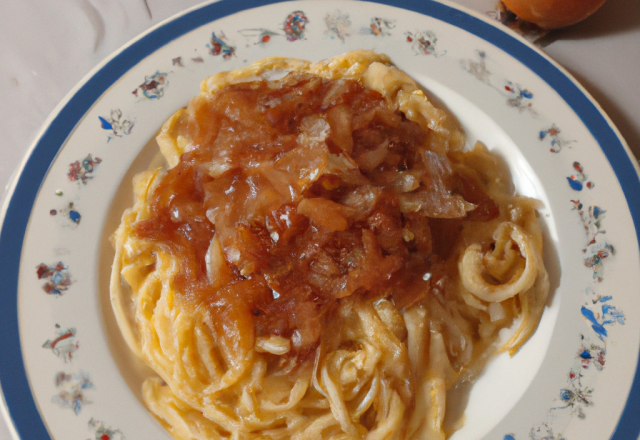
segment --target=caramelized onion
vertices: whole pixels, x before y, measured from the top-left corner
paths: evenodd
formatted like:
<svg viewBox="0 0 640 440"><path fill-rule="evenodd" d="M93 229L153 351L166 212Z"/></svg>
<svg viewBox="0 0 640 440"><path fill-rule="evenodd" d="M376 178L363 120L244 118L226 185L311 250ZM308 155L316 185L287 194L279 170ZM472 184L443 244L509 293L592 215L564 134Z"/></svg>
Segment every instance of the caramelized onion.
<svg viewBox="0 0 640 440"><path fill-rule="evenodd" d="M454 172L446 154L429 150L428 127L407 120L403 114L391 108L381 94L350 79L330 80L306 73L292 73L277 81L256 80L230 85L210 96L197 98L166 127L165 150L176 147L167 140L180 137L184 153L152 194L152 217L135 225L138 236L165 242L181 261L176 288L187 300L210 308L224 325L255 333L260 350L304 357L317 345L324 319L329 317L341 298L357 295L393 302L397 308L409 307L427 295L431 284L423 278L454 244L462 219L490 220L497 210L478 180L460 164ZM380 309L381 316L391 327L397 318ZM453 233L431 233L434 228ZM445 229L438 222L447 221ZM476 205L482 209L474 215Z"/></svg>

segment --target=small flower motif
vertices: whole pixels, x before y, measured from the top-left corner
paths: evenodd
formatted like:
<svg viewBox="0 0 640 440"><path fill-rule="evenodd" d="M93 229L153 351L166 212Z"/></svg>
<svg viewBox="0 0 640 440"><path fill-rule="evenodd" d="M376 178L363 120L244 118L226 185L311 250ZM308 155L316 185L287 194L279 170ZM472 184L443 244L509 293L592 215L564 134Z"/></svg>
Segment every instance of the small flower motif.
<svg viewBox="0 0 640 440"><path fill-rule="evenodd" d="M581 191L586 185L586 188L591 189L595 186L593 182L588 180L587 176L584 172L583 168L579 162L574 162L573 167L576 171L576 173L568 177L567 178L569 184L572 189L576 191Z"/></svg>
<svg viewBox="0 0 640 440"><path fill-rule="evenodd" d="M123 433L118 429L114 429L106 426L104 422L96 420L93 418L91 418L88 423L88 429L95 435L94 440L124 440L126 439Z"/></svg>
<svg viewBox="0 0 640 440"><path fill-rule="evenodd" d="M235 56L236 48L228 43L227 38L223 32L220 32L220 34L218 37L215 32L212 32L211 42L205 46L209 49L209 53L214 56L222 55L223 59L227 60Z"/></svg>
<svg viewBox="0 0 640 440"><path fill-rule="evenodd" d="M568 387L560 390L558 398L561 403L561 405L552 409L559 410L570 409L571 414L575 414L580 418L586 417L582 408L593 405L592 396L594 390L592 387L584 386L582 383L583 375L579 367L573 367L569 374Z"/></svg>
<svg viewBox="0 0 640 440"><path fill-rule="evenodd" d="M64 330L58 330L54 339L47 340L43 345L43 348L49 349L57 356L63 359L65 363L70 362L75 352L79 347L79 345L75 338L76 336L76 328L69 328Z"/></svg>
<svg viewBox="0 0 640 440"><path fill-rule="evenodd" d="M491 73L487 67L486 56L486 52L481 50L477 50L478 57L478 61L471 59L466 59L461 61L461 65L463 69L470 73L479 80L487 84L491 84Z"/></svg>
<svg viewBox="0 0 640 440"><path fill-rule="evenodd" d="M332 14L327 14L324 19L327 29L325 32L328 35L333 39L336 38L343 42L345 42L346 37L350 36L350 30L351 22L349 19L349 15L337 10Z"/></svg>
<svg viewBox="0 0 640 440"><path fill-rule="evenodd" d="M395 28L395 20L390 20L378 17L372 17L369 27L362 27L359 33L362 35L387 36L392 34L388 31Z"/></svg>
<svg viewBox="0 0 640 440"><path fill-rule="evenodd" d="M615 248L606 242L592 247L590 250L591 255L584 259L584 265L593 270L593 279L599 282L602 282L604 278L604 260L615 254Z"/></svg>
<svg viewBox="0 0 640 440"><path fill-rule="evenodd" d="M550 140L550 151L553 153L557 153L561 151L563 147L567 146L576 141L572 140L568 141L564 139L561 135L561 130L553 123L552 126L539 132L539 140L542 141L547 138Z"/></svg>
<svg viewBox="0 0 640 440"><path fill-rule="evenodd" d="M437 57L444 55L447 52L438 53L436 49L436 44L438 39L433 31L427 30L426 31L410 32L406 32L407 42L412 44L413 51L418 55L433 55Z"/></svg>
<svg viewBox="0 0 640 440"><path fill-rule="evenodd" d="M123 119L123 112L119 109L114 109L116 110L111 110L109 119L101 116L98 117L101 124L101 128L113 132L114 136L119 137L130 134L135 124L135 119L127 117Z"/></svg>
<svg viewBox="0 0 640 440"><path fill-rule="evenodd" d="M161 99L164 95L164 91L168 84L168 73L157 70L153 75L145 76L144 82L137 87L132 93L134 96L139 97L142 93L142 97L150 99Z"/></svg>
<svg viewBox="0 0 640 440"><path fill-rule="evenodd" d="M298 10L289 14L286 18L283 24L283 30L286 36L288 41L295 41L299 40L304 39L304 34L306 25L309 21L307 17L303 11Z"/></svg>
<svg viewBox="0 0 640 440"><path fill-rule="evenodd" d="M59 262L49 267L44 262L37 266L36 271L38 279L46 279L47 281L42 287L47 294L56 295L62 295L69 287L72 283L71 276L66 266L61 262Z"/></svg>
<svg viewBox="0 0 640 440"><path fill-rule="evenodd" d="M605 357L606 353L604 348L592 344L588 347L583 345L580 350L578 354L582 368L587 369L594 365L597 371L602 371L604 367L605 363Z"/></svg>
<svg viewBox="0 0 640 440"><path fill-rule="evenodd" d="M602 223L605 217L607 211L596 205L589 206L586 211L583 204L578 200L570 200L573 206L572 210L577 210L588 238L587 246L595 244L598 235L607 233L602 227Z"/></svg>
<svg viewBox="0 0 640 440"><path fill-rule="evenodd" d="M102 159L98 157L94 157L88 153L87 157L81 160L77 160L69 165L69 170L67 173L68 177L71 182L77 181L82 184L86 185L89 180L93 179L93 173L97 167L102 161ZM60 195L62 195L62 191L60 191Z"/></svg>
<svg viewBox="0 0 640 440"><path fill-rule="evenodd" d="M607 326L617 323L621 325L625 325L625 316L623 312L618 310L617 308L608 304L603 304L600 309L595 311L584 306L580 309L582 314L591 324L592 329L594 330L600 339L604 341L608 335L606 327Z"/></svg>
<svg viewBox="0 0 640 440"><path fill-rule="evenodd" d="M583 251L588 255L584 260L584 265L593 270L593 276L596 281L601 282L604 276L604 260L615 254L615 247L604 241L598 242L598 237L606 232L601 226L607 211L596 205L591 206L585 211L583 204L578 200L571 200L573 207L572 209L578 211L584 227L587 237L587 244Z"/></svg>
<svg viewBox="0 0 640 440"><path fill-rule="evenodd" d="M520 111L527 110L533 111L531 99L532 100L534 96L532 92L525 88L523 88L518 84L514 83L511 81L506 81L504 88L508 98L507 100L507 104L512 107L519 109Z"/></svg>
<svg viewBox="0 0 640 440"><path fill-rule="evenodd" d="M85 392L90 389L96 388L88 375L83 373L77 374L68 374L61 372L56 375L55 382L59 391L57 395L53 396L52 401L62 407L72 409L76 415L79 413L84 405L92 403L91 400L86 397Z"/></svg>

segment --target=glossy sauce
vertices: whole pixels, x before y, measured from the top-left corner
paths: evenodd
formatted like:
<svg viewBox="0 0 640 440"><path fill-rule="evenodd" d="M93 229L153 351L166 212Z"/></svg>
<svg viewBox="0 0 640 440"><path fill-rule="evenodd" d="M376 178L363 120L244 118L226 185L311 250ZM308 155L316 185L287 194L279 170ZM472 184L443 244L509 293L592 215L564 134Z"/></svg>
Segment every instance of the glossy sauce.
<svg viewBox="0 0 640 440"><path fill-rule="evenodd" d="M243 345L248 351L256 336L279 335L292 339L292 354L307 359L318 344L322 328L330 324L332 314L339 301L388 298L400 309L411 306L429 294L431 283L446 279L442 266L465 221L486 221L498 217L498 206L488 197L482 182L458 163L454 171L447 157L426 151L427 132L388 107L382 95L350 80L329 80L311 75L293 73L276 82L256 81L228 86L213 96L193 100L177 129L192 145L155 189L151 198L151 219L134 224L136 235L155 241L180 260L180 271L173 284L183 300L195 307L209 307L219 319L215 329L233 346ZM224 262L207 256L214 236L224 253ZM218 274L215 282L207 273Z"/></svg>

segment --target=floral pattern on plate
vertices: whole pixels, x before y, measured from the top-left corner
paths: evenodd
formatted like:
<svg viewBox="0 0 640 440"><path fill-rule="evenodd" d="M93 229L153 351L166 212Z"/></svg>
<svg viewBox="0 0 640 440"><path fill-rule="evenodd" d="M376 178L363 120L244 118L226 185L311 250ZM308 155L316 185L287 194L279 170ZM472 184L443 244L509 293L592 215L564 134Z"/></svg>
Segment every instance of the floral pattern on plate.
<svg viewBox="0 0 640 440"><path fill-rule="evenodd" d="M492 72L488 69L486 59L486 51L482 50L476 50L476 59L469 58L463 59L460 62L461 67L480 81L486 84L490 84Z"/></svg>
<svg viewBox="0 0 640 440"><path fill-rule="evenodd" d="M481 82L486 84L498 91L506 98L506 104L510 107L516 108L522 112L526 111L535 117L539 115L533 106L534 93L526 87L511 79L496 75L488 66L488 55L486 50L475 50L475 58L465 58L460 60L460 66L469 73Z"/></svg>
<svg viewBox="0 0 640 440"><path fill-rule="evenodd" d="M600 282L604 279L604 265L605 259L607 259L615 254L615 248L604 239L598 239L607 232L602 227L602 222L607 211L596 205L592 205L585 209L584 205L578 200L571 200L573 207L572 209L578 212L587 236L587 243L583 251L587 256L584 260L584 265L593 270L593 279Z"/></svg>
<svg viewBox="0 0 640 440"><path fill-rule="evenodd" d="M550 146L550 152L555 153L559 153L565 146L569 146L576 141L570 140L565 140L561 135L561 130L554 124L547 128L540 131L538 136L541 141L548 139Z"/></svg>
<svg viewBox="0 0 640 440"><path fill-rule="evenodd" d="M75 161L70 163L68 172L67 173L68 177L71 182L77 182L86 185L89 180L93 179L93 173L102 161L102 159L98 157L93 157L92 154L88 154L84 159ZM62 195L62 190L61 192L57 195Z"/></svg>
<svg viewBox="0 0 640 440"><path fill-rule="evenodd" d="M581 308L581 313L588 322L600 341L605 342L608 337L607 327L617 324L625 325L625 317L624 313L610 303L612 296L596 296L589 288L586 293L591 295L590 301L586 301ZM583 350L579 356L583 361L582 368L587 368L590 362L584 362L594 358L592 356Z"/></svg>
<svg viewBox="0 0 640 440"><path fill-rule="evenodd" d="M330 38L339 40L344 42L346 38L352 34L350 32L351 22L349 18L349 14L341 12L340 10L336 10L335 12L326 14L324 21L327 28L325 32Z"/></svg>
<svg viewBox="0 0 640 440"><path fill-rule="evenodd" d="M585 187L589 189L593 189L595 185L592 181L589 180L587 175L584 173L584 169L580 163L576 161L573 163L573 167L576 172L566 178L571 188L576 191L581 191Z"/></svg>
<svg viewBox="0 0 640 440"><path fill-rule="evenodd" d="M55 376L55 382L58 392L52 399L53 403L64 408L72 409L75 414L79 414L83 407L93 402L87 397L86 392L96 388L91 380L89 375L83 373L71 374L60 372Z"/></svg>
<svg viewBox="0 0 640 440"><path fill-rule="evenodd" d="M304 39L305 28L309 20L303 11L298 10L289 14L285 19L283 29L288 41L294 41Z"/></svg>
<svg viewBox="0 0 640 440"><path fill-rule="evenodd" d="M573 365L568 374L566 387L560 390L553 406L547 415L547 420L530 429L529 439L538 440L568 440L562 435L563 427L558 427L555 434L554 429L560 412L568 411L568 421L575 416L579 419L586 419L585 409L594 405L596 397L596 390L591 384L595 383L599 375L605 368L607 351L608 327L616 325L625 325L625 316L623 312L611 304L612 297L598 295L588 287L585 291L585 299L581 308L581 313L590 326L593 332L580 335L581 341L576 353ZM503 440L517 440L515 434L506 434Z"/></svg>
<svg viewBox="0 0 640 440"><path fill-rule="evenodd" d="M56 332L56 337L53 339L49 339L43 344L43 348L50 349L54 355L64 360L65 363L72 361L73 355L79 348L79 344L76 338L76 329L72 327L65 329L58 329Z"/></svg>
<svg viewBox="0 0 640 440"><path fill-rule="evenodd" d="M120 137L130 134L135 124L135 118L127 117L123 117L123 113L119 108L114 110L111 110L109 118L105 117L99 116L99 120L103 129L112 132L113 136ZM109 140L112 139L110 135Z"/></svg>
<svg viewBox="0 0 640 440"><path fill-rule="evenodd" d="M169 83L168 80L168 73L157 70L155 73L149 76L145 76L143 83L133 90L132 94L137 97L143 97L149 99L159 99L164 96L165 90Z"/></svg>
<svg viewBox="0 0 640 440"><path fill-rule="evenodd" d="M88 428L93 434L95 440L126 440L126 438L122 432L118 429L114 429L107 426L104 422L96 420L91 418L88 423Z"/></svg>
<svg viewBox="0 0 640 440"><path fill-rule="evenodd" d="M390 31L396 27L396 20L389 19L378 17L373 17L369 26L365 27L362 27L359 33L362 35L387 36L391 35Z"/></svg>
<svg viewBox="0 0 640 440"><path fill-rule="evenodd" d="M507 100L507 104L512 107L516 108L522 111L528 110L533 112L532 107L532 101L534 96L532 92L518 84L511 81L507 80L503 86L508 98Z"/></svg>
<svg viewBox="0 0 640 440"><path fill-rule="evenodd" d="M36 271L38 279L45 279L47 282L41 287L47 294L59 296L64 294L69 288L73 282L67 267L62 262L58 262L50 266L44 263L37 266Z"/></svg>
<svg viewBox="0 0 640 440"><path fill-rule="evenodd" d="M236 47L229 42L224 32L220 31L218 35L214 32L212 32L210 43L205 46L209 49L209 54L215 56L223 55L222 56L223 59L228 60L235 56Z"/></svg>
<svg viewBox="0 0 640 440"><path fill-rule="evenodd" d="M438 39L435 33L430 30L422 30L424 31L409 32L411 31L406 32L406 41L411 44L412 49L416 55L433 55L437 57L444 55L447 51L441 52L436 51L436 44Z"/></svg>

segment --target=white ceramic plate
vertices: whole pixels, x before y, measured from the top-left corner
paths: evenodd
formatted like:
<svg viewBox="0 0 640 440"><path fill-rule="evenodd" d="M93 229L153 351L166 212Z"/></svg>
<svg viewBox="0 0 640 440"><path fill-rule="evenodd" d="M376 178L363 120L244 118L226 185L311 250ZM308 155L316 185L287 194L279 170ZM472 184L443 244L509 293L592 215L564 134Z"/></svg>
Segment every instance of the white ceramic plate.
<svg viewBox="0 0 640 440"><path fill-rule="evenodd" d="M52 116L23 165L5 207L0 242L0 273L5 285L0 300L0 379L10 415L20 439L169 439L168 435L145 409L140 400L140 380L147 372L127 351L117 329L108 300L108 282L112 253L108 239L131 200L131 177L146 167L156 151L152 138L166 118L198 92L200 80L216 72L233 69L268 56L278 55L317 60L355 49L371 49L391 55L393 62L414 77L461 120L471 144L479 139L508 160L519 192L543 200L546 229L546 261L554 290L538 331L515 357L497 357L471 390L464 427L452 438L514 440L632 439L640 432L640 376L637 371L640 337L640 304L635 296L640 280L638 175L627 146L598 106L570 76L538 50L484 18L449 4L428 0L383 2L269 2L225 0L193 9L155 28L118 52L82 82Z"/></svg>

